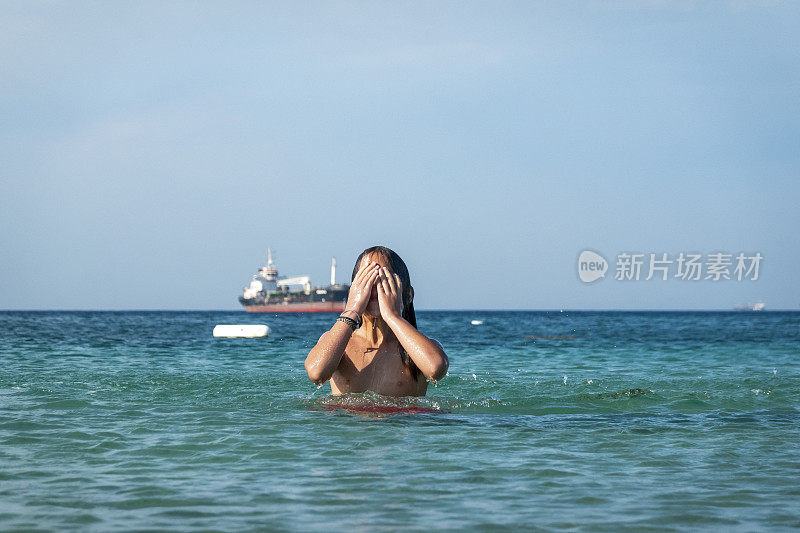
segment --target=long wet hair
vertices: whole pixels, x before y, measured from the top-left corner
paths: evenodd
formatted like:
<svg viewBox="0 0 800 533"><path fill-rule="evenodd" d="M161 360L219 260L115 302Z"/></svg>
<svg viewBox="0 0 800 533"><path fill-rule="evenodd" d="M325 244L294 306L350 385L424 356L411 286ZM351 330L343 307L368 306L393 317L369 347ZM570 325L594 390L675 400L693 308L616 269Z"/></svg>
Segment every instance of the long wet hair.
<svg viewBox="0 0 800 533"><path fill-rule="evenodd" d="M397 253L387 247L381 246L374 246L364 250L357 258L355 264L351 278L352 283L358 271L363 257L373 254L378 254L384 257L390 265L392 270L399 276L402 284L402 298L403 308L401 316L414 327L418 329L416 319L412 298L412 291L409 272L407 266ZM402 346L400 344L400 354L402 362L410 372L413 377L416 381L421 373L420 370Z"/></svg>

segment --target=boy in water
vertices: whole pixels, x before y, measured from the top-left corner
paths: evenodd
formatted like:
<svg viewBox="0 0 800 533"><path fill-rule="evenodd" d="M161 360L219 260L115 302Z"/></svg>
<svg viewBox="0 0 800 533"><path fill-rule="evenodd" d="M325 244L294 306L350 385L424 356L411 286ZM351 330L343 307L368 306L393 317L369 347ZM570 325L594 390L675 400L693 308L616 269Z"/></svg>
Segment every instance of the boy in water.
<svg viewBox="0 0 800 533"><path fill-rule="evenodd" d="M305 367L310 379L318 385L330 380L332 393L336 395L350 392L357 393L369 390L388 396L425 396L428 380L437 381L446 374L449 362L440 343L421 334L417 329L413 301L414 293L406 265L396 253L381 245L363 251L356 261L346 308L331 329L323 334L306 358Z"/></svg>

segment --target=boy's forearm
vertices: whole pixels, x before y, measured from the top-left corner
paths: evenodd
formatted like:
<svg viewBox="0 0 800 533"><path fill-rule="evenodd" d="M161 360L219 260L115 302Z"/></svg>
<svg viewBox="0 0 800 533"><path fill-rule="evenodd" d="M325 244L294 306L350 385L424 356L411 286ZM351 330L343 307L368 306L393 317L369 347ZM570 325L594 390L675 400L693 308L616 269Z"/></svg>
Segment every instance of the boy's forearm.
<svg viewBox="0 0 800 533"><path fill-rule="evenodd" d="M406 320L398 315L387 318L387 323L395 334L403 347L417 366L427 378L437 380L442 378L447 370L448 362L446 356L438 344L422 334Z"/></svg>
<svg viewBox="0 0 800 533"><path fill-rule="evenodd" d="M341 321L336 321L333 327L323 335L308 355L305 363L305 367L310 379L319 385L328 381L335 371L340 362L353 331L351 327Z"/></svg>

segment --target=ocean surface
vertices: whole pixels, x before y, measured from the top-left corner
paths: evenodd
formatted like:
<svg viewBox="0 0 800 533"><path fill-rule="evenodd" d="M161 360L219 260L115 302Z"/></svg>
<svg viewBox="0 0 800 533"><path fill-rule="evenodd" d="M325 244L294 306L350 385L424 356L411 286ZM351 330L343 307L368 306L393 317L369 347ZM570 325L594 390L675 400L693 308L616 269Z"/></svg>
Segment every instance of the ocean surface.
<svg viewBox="0 0 800 533"><path fill-rule="evenodd" d="M420 331L441 341L450 359L449 373L421 399L391 399L369 393L332 398L329 383L318 388L305 376L304 357L336 315L249 315L242 312L0 312L0 530L188 530L385 531L408 530L606 531L785 530L800 528L800 312L484 312L418 312ZM258 339L214 339L211 334L214 324L267 323L272 336Z"/></svg>

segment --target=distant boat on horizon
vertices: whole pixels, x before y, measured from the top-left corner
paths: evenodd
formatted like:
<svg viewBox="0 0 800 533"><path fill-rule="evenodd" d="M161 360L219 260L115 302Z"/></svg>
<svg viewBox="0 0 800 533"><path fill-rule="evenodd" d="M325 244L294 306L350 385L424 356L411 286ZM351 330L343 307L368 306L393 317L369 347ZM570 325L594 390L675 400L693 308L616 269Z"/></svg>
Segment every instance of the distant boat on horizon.
<svg viewBox="0 0 800 533"><path fill-rule="evenodd" d="M330 285L325 287L319 286L312 287L308 276L288 277L281 278L273 261L271 251L268 247L267 265L260 268L248 286L244 288L239 300L247 312L260 313L299 313L322 312L342 312L345 308L349 292L350 285L336 283L336 260L332 257Z"/></svg>
<svg viewBox="0 0 800 533"><path fill-rule="evenodd" d="M753 303L741 304L734 308L735 311L761 311L765 309L765 304L762 302Z"/></svg>

